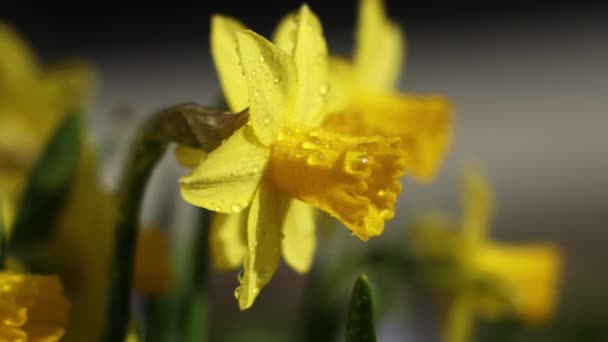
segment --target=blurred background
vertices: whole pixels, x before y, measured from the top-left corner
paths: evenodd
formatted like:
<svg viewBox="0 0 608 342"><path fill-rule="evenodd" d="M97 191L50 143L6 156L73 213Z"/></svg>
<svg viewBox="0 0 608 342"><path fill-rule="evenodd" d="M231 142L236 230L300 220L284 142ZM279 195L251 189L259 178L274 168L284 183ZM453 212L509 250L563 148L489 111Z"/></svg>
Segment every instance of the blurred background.
<svg viewBox="0 0 608 342"><path fill-rule="evenodd" d="M472 160L480 162L496 185L497 211L492 230L493 238L505 241L553 240L564 248L566 263L559 310L570 316L585 317L598 326L607 323L608 277L605 264L608 257L608 122L608 6L589 1L520 1L504 3L460 1L448 3L388 1L388 13L406 29L408 45L407 62L401 84L402 91L421 93L437 93L451 96L456 108L454 145L435 183L426 186L406 181L397 218L388 224L386 234L364 245L341 228L331 243L347 243L349 247L379 248L402 228L417 211L432 208L446 208L459 215L462 163ZM269 37L280 16L299 7L300 1L207 2L192 6L183 4L99 5L77 7L59 2L33 3L3 0L0 6L0 17L15 26L31 44L45 63L71 56L85 57L95 63L103 80L90 111L91 124L106 161L105 182L115 185L124 149L140 118L161 108L185 101L214 104L220 92L209 52L209 19L212 12L235 16L255 30ZM236 325L266 323L261 327L279 331L298 321L296 312L307 279L283 267L250 311L239 313L233 295L237 274L214 275L212 327L216 338L223 340ZM194 213L179 197L176 177L184 173L169 154L156 172L145 205L145 221L186 226ZM332 53L351 54L357 2L308 1L310 7L321 17ZM422 317L413 324L393 318L382 329L386 340L401 341L396 337L407 333L414 341L434 338L423 330L433 326ZM319 263L332 256L320 250L316 258Z"/></svg>

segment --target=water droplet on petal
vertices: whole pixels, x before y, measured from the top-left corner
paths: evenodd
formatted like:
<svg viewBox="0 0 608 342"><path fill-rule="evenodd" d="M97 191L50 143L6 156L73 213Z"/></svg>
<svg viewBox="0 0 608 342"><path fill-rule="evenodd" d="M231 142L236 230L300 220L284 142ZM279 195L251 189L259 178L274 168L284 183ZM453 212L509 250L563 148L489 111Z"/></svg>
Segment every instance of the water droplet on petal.
<svg viewBox="0 0 608 342"><path fill-rule="evenodd" d="M259 59L260 63L264 63L265 61L265 57L261 54L260 53Z"/></svg>
<svg viewBox="0 0 608 342"><path fill-rule="evenodd" d="M280 81L278 77L275 77L274 80L273 79L275 85L278 85L279 81Z"/></svg>
<svg viewBox="0 0 608 342"><path fill-rule="evenodd" d="M240 286L238 287L234 290L234 296L238 301L240 298L241 288Z"/></svg>
<svg viewBox="0 0 608 342"><path fill-rule="evenodd" d="M242 209L242 207L238 204L234 204L233 206L232 204L231 210L235 213L239 213Z"/></svg>
<svg viewBox="0 0 608 342"><path fill-rule="evenodd" d="M269 277L269 274L267 270L265 269L260 269L257 271L258 277L258 283L265 282L267 282Z"/></svg>
<svg viewBox="0 0 608 342"><path fill-rule="evenodd" d="M325 161L325 156L323 152L319 151L315 151L309 155L307 159L307 163L310 165L316 165L323 164Z"/></svg>
<svg viewBox="0 0 608 342"><path fill-rule="evenodd" d="M265 125L269 125L271 123L272 119L272 117L270 115L266 115L263 120L263 121Z"/></svg>
<svg viewBox="0 0 608 342"><path fill-rule="evenodd" d="M239 283L242 283L243 281L245 272L243 268L242 270L240 270L237 276L237 279Z"/></svg>
<svg viewBox="0 0 608 342"><path fill-rule="evenodd" d="M320 94L324 96L325 95L326 95L329 89L329 87L327 83L323 83L320 87Z"/></svg>

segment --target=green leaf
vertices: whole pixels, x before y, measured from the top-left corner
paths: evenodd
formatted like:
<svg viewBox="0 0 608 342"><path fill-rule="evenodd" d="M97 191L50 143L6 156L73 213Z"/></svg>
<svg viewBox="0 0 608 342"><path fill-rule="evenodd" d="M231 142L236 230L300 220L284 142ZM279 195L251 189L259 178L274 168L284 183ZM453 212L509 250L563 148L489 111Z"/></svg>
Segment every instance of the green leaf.
<svg viewBox="0 0 608 342"><path fill-rule="evenodd" d="M11 251L18 254L32 245L44 241L52 236L53 224L68 192L78 161L82 144L81 137L82 137L80 115L72 114L66 117L58 127L32 171L20 203L9 245Z"/></svg>
<svg viewBox="0 0 608 342"><path fill-rule="evenodd" d="M365 275L360 275L356 281L354 287L349 310L346 325L346 331L345 342L375 342L376 338L373 320L373 301L371 288L367 278Z"/></svg>

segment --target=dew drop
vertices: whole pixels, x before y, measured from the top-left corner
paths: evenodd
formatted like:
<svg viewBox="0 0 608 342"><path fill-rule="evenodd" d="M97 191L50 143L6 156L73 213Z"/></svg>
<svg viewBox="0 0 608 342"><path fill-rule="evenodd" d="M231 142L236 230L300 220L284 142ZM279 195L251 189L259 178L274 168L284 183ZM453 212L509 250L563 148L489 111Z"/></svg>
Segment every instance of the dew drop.
<svg viewBox="0 0 608 342"><path fill-rule="evenodd" d="M307 159L307 163L310 165L316 165L323 164L325 161L325 156L323 152L319 151L315 151L309 155Z"/></svg>
<svg viewBox="0 0 608 342"><path fill-rule="evenodd" d="M252 169L253 174L254 173L258 173L259 172L259 168L256 166L255 165Z"/></svg>
<svg viewBox="0 0 608 342"><path fill-rule="evenodd" d="M214 207L214 211L219 212L220 211L220 207L219 206L215 206L217 207Z"/></svg>
<svg viewBox="0 0 608 342"><path fill-rule="evenodd" d="M272 119L273 118L269 115L265 115L267 116L264 116L263 122L265 125L269 125L271 123Z"/></svg>
<svg viewBox="0 0 608 342"><path fill-rule="evenodd" d="M264 55L260 54L259 59L260 63L264 63L265 62L265 58Z"/></svg>
<svg viewBox="0 0 608 342"><path fill-rule="evenodd" d="M237 287L234 291L234 297L238 300L240 299L241 289L240 285L239 287Z"/></svg>
<svg viewBox="0 0 608 342"><path fill-rule="evenodd" d="M241 211L242 207L238 204L233 204L231 208L232 212L237 213L239 213Z"/></svg>
<svg viewBox="0 0 608 342"><path fill-rule="evenodd" d="M384 219L384 220L388 220L393 218L394 214L392 210L388 209L381 209L379 213L380 217Z"/></svg>
<svg viewBox="0 0 608 342"><path fill-rule="evenodd" d="M265 269L259 269L257 273L258 275L258 283L266 282L268 280L269 276L269 272Z"/></svg>
<svg viewBox="0 0 608 342"><path fill-rule="evenodd" d="M278 77L275 77L273 81L275 85L278 85L279 81L280 81Z"/></svg>
<svg viewBox="0 0 608 342"><path fill-rule="evenodd" d="M231 175L234 176L237 174L237 170L236 169L232 169L231 171Z"/></svg>
<svg viewBox="0 0 608 342"><path fill-rule="evenodd" d="M323 83L320 87L320 94L324 96L325 95L326 95L329 89L329 87L327 83Z"/></svg>
<svg viewBox="0 0 608 342"><path fill-rule="evenodd" d="M240 270L237 276L237 279L239 283L242 283L244 278L245 272L243 268L242 270Z"/></svg>

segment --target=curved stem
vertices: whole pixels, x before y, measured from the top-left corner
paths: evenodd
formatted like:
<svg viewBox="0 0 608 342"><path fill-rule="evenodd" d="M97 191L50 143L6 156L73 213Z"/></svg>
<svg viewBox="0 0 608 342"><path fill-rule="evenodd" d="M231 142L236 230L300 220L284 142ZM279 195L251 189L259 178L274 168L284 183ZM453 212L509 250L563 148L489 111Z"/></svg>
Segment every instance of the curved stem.
<svg viewBox="0 0 608 342"><path fill-rule="evenodd" d="M249 114L245 111L237 114L227 114L194 104L184 104L165 109L148 118L141 127L136 136L126 163L118 189L118 200L119 216L116 225L114 249L111 274L110 295L105 328L102 341L112 342L124 340L129 320L129 300L131 288L134 254L142 200L148 180L156 164L162 158L170 142L201 148L208 153L217 147L237 129L247 122Z"/></svg>

